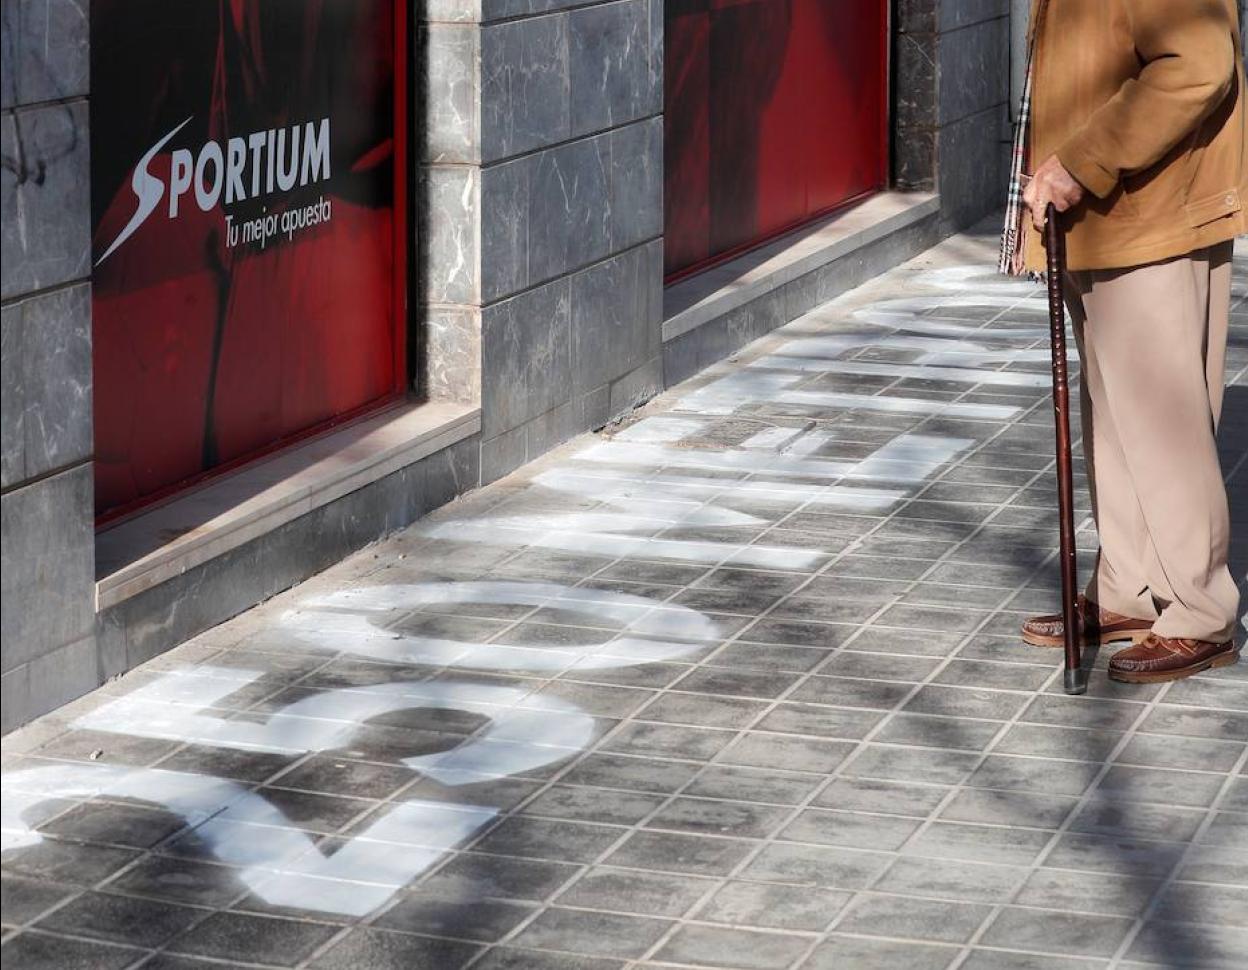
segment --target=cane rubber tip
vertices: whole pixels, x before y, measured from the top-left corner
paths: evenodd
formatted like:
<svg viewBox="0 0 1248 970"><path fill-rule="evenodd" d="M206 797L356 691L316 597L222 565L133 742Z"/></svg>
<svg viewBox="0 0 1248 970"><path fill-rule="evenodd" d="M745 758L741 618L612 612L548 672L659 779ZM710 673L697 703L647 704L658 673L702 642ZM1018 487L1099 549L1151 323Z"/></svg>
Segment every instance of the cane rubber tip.
<svg viewBox="0 0 1248 970"><path fill-rule="evenodd" d="M1068 669L1064 671L1064 687L1065 693L1072 695L1080 695L1086 693L1087 687L1086 678L1082 670L1074 669Z"/></svg>

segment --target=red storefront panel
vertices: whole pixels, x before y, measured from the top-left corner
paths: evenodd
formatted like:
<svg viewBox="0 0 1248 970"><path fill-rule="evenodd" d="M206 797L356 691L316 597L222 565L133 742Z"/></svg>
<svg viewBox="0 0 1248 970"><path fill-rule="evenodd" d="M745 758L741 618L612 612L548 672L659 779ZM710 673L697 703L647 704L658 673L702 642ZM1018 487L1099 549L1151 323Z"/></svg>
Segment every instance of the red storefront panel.
<svg viewBox="0 0 1248 970"><path fill-rule="evenodd" d="M885 186L887 170L887 86L888 0L666 0L666 91L665 140L666 270L670 278L690 273Z"/></svg>
<svg viewBox="0 0 1248 970"><path fill-rule="evenodd" d="M110 519L306 434L384 404L402 391L405 373L404 120L403 3L391 0L92 0L92 84L93 303L97 514Z"/></svg>

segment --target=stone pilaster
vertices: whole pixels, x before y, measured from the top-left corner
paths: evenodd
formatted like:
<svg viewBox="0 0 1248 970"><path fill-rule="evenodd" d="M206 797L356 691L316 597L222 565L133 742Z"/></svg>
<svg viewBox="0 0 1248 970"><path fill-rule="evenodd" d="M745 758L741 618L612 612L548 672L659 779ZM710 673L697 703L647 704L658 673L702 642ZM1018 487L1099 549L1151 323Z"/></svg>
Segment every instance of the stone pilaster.
<svg viewBox="0 0 1248 970"><path fill-rule="evenodd" d="M422 302L431 335L458 365L443 367L440 353L430 352L425 385L430 396L480 401L482 412L482 476L488 482L582 430L598 426L661 389L662 190L662 0L587 3L582 0L437 0L428 4L420 42L426 124L422 149L422 203L427 214L422 242Z"/></svg>
<svg viewBox="0 0 1248 970"><path fill-rule="evenodd" d="M898 189L937 189L941 194L944 233L957 231L1003 205L1010 136L1009 113L1011 53L1011 0L897 0L894 10L893 84L894 98L893 173Z"/></svg>
<svg viewBox="0 0 1248 970"><path fill-rule="evenodd" d="M86 0L6 0L0 18L4 56L0 90L0 135L5 163L0 178L2 240L0 287L3 404L0 425L0 507L3 533L2 604L3 725L6 730L97 686L100 671L95 638L92 474L91 352L88 130L88 21Z"/></svg>

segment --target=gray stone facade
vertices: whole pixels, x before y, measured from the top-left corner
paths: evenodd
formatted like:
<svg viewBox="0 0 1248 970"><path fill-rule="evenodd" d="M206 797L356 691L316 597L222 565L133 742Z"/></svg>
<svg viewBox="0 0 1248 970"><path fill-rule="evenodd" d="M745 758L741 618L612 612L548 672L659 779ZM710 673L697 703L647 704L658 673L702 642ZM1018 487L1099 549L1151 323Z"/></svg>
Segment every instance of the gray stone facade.
<svg viewBox="0 0 1248 970"><path fill-rule="evenodd" d="M894 235L667 345L663 341L663 0L423 0L414 4L417 301L410 327L423 364L414 379L421 396L481 407L481 433L97 615L92 507L88 7L86 0L6 0L2 13L3 271L3 723L6 731L232 615L477 485L495 480L581 431L602 426L668 386L996 207L1001 200L983 187L1001 182L1008 138L1009 0L897 0L894 12L895 185L940 192L942 212L903 235Z"/></svg>
<svg viewBox="0 0 1248 970"><path fill-rule="evenodd" d="M937 189L942 201L942 236L962 229L1003 204L1010 144L1011 0L896 0L894 11L894 182L899 189ZM985 191L989 187L1001 186L1000 191Z"/></svg>
<svg viewBox="0 0 1248 970"><path fill-rule="evenodd" d="M79 695L100 683L95 631L91 455L92 451L89 205L88 72L87 3L83 0L7 0L2 9L3 73L0 83L0 140L4 161L0 179L2 338L0 448L2 535L3 722L5 730Z"/></svg>
<svg viewBox="0 0 1248 970"><path fill-rule="evenodd" d="M616 0L606 3L577 0L444 0L428 4L422 31L426 123L422 170L426 214L423 265L423 299L430 321L455 320L459 339L480 351L479 398L483 421L481 462L483 481L493 480L580 431L601 425L661 389L662 197L662 0ZM432 390L456 394L439 375Z"/></svg>

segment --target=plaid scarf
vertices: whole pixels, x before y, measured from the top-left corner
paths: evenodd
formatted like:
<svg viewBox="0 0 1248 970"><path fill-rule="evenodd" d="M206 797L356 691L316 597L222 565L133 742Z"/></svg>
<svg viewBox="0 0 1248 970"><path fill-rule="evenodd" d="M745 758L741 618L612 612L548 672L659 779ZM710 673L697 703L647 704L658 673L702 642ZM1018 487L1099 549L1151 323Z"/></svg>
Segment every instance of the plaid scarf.
<svg viewBox="0 0 1248 970"><path fill-rule="evenodd" d="M1014 135L1011 159L1011 175L1007 198L1005 221L1001 238L998 272L1016 277L1023 273L1026 237L1025 230L1026 207L1023 202L1024 180L1024 170L1027 165L1027 144L1030 124L1032 79L1031 58L1029 51L1026 75L1019 113Z"/></svg>
<svg viewBox="0 0 1248 970"><path fill-rule="evenodd" d="M1005 221L1001 239L998 272L1014 276L1023 275L1026 237L1024 221L1027 217L1023 196L1026 169L1028 165L1028 144L1030 132L1033 73L1033 58L1039 22L1044 13L1047 0L1035 0L1040 4L1028 46L1024 87L1014 134L1011 158L1011 175L1008 191Z"/></svg>

